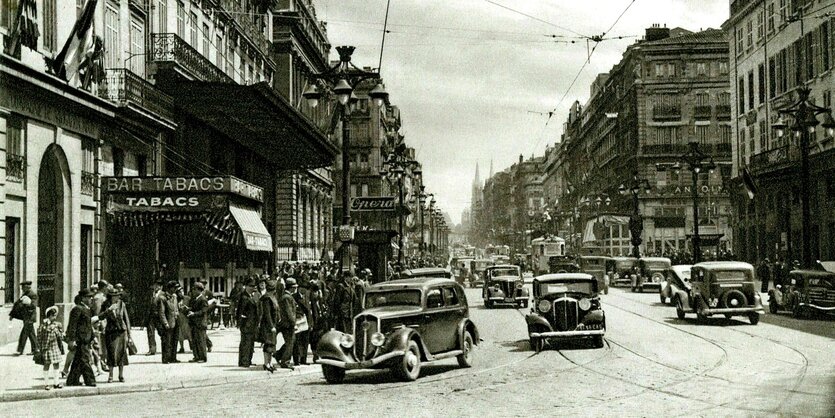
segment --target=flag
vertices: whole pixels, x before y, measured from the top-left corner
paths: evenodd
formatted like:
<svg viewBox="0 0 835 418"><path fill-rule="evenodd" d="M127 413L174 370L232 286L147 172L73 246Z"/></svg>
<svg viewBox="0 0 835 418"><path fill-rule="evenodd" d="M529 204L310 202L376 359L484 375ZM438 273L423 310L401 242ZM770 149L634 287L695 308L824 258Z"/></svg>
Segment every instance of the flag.
<svg viewBox="0 0 835 418"><path fill-rule="evenodd" d="M49 67L53 74L63 79L72 85L77 85L82 81L79 70L85 58L90 52L94 50L95 44L91 31L97 0L87 0L81 15L75 24L68 39L59 53L55 58L49 61Z"/></svg>
<svg viewBox="0 0 835 418"><path fill-rule="evenodd" d="M753 200L757 190L757 187L754 180L749 171L747 167L745 167L742 172L742 176L743 186L745 187L749 200Z"/></svg>
<svg viewBox="0 0 835 418"><path fill-rule="evenodd" d="M37 42L40 35L37 22L37 6L35 0L20 0L15 20L4 46L4 54L20 58L20 46L26 46L33 50L37 49Z"/></svg>

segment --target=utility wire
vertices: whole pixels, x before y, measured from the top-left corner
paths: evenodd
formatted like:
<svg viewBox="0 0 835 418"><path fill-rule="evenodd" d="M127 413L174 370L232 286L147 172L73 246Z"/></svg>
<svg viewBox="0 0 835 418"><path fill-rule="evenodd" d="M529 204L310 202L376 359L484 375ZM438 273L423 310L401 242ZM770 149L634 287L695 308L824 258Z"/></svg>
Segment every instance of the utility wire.
<svg viewBox="0 0 835 418"><path fill-rule="evenodd" d="M378 65L378 74L381 70L381 67L383 56L386 35L387 31L389 11L390 5L390 0L387 0L386 10L385 15L383 29L382 39L380 49L380 55Z"/></svg>
<svg viewBox="0 0 835 418"><path fill-rule="evenodd" d="M551 26L564 30L568 32L579 36L583 38L589 38L589 36L583 34L562 26L544 20L537 17L520 11L509 7L499 3L492 0L485 0L486 2L512 12L529 18Z"/></svg>

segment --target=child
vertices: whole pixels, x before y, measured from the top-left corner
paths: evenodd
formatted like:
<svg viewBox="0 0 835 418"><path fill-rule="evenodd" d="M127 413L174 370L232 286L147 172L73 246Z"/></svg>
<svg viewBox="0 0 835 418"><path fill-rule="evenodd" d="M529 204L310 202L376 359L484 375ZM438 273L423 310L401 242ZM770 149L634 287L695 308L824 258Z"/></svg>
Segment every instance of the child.
<svg viewBox="0 0 835 418"><path fill-rule="evenodd" d="M63 341L63 333L60 322L56 321L58 308L53 306L46 309L44 318L38 332L40 346L43 359L43 373L46 391L52 388L59 389L63 387L58 378L58 372L62 358L64 354ZM49 377L50 373L54 382L52 386L49 385ZM54 367L50 370L50 365Z"/></svg>

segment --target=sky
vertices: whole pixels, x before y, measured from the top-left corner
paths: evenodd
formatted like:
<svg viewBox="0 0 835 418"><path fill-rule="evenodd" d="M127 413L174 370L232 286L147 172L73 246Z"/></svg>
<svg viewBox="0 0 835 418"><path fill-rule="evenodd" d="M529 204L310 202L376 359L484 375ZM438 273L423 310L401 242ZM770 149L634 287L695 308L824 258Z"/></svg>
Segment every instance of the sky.
<svg viewBox="0 0 835 418"><path fill-rule="evenodd" d="M570 106L575 100L584 103L588 98L590 85L598 73L608 72L620 59L627 46L641 39L646 28L656 24L696 31L709 28L719 28L729 15L729 0L390 0L388 23L380 69L391 103L400 107L403 133L407 144L416 149L417 158L423 165L423 176L428 192L433 192L439 207L447 212L455 223L460 222L461 212L469 207L476 164L480 166L481 179L488 177L491 161L496 172L506 169L522 155L526 158L543 155L546 147L558 141ZM319 19L327 22L328 36L333 46L350 45L357 47L352 60L357 65L375 67L379 65L387 0L314 0ZM596 43L587 38L604 34L604 40Z"/></svg>

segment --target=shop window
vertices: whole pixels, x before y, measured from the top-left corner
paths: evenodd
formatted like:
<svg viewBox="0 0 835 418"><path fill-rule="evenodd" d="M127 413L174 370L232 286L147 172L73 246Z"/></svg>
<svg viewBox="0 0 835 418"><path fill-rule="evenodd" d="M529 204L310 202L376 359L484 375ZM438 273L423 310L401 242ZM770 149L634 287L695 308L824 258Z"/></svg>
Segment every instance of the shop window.
<svg viewBox="0 0 835 418"><path fill-rule="evenodd" d="M6 256L4 292L4 303L14 303L18 271L18 257L20 253L20 241L19 237L20 223L20 218L8 217L5 220L6 247L5 252Z"/></svg>

